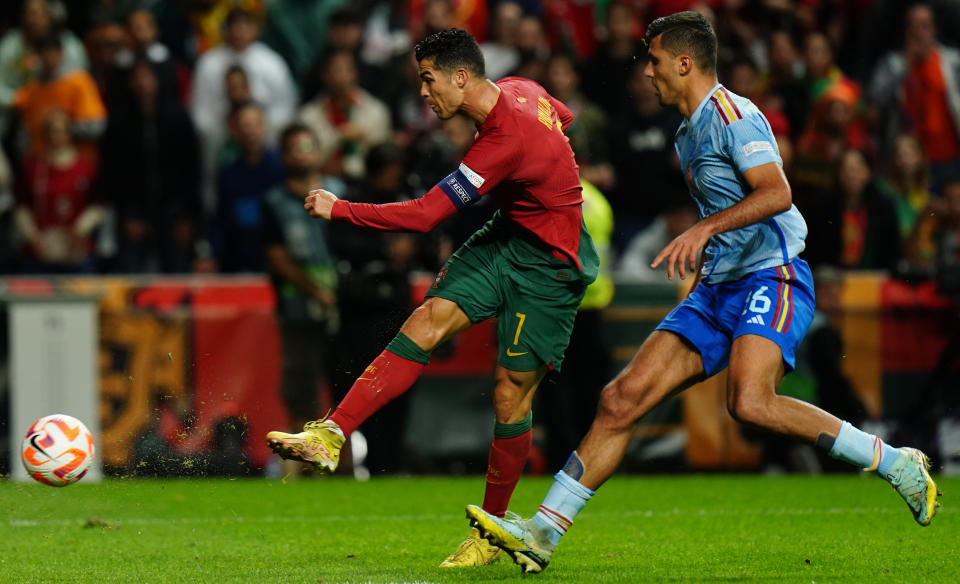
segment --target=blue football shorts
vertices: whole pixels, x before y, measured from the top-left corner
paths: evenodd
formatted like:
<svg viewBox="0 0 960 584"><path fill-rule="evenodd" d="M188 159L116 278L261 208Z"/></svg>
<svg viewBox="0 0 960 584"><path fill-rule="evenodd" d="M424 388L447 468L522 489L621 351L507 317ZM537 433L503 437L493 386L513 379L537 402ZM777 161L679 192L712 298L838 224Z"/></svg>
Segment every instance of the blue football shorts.
<svg viewBox="0 0 960 584"><path fill-rule="evenodd" d="M793 370L795 363L795 353L812 321L815 305L815 300L812 275L808 265L803 259L795 259L789 263L778 267L762 269L736 281L711 284L700 283L689 296L670 312L656 328L673 332L688 340L701 354L706 376L710 377L729 365L730 348L733 340L748 333L769 338L779 346L788 372Z"/></svg>

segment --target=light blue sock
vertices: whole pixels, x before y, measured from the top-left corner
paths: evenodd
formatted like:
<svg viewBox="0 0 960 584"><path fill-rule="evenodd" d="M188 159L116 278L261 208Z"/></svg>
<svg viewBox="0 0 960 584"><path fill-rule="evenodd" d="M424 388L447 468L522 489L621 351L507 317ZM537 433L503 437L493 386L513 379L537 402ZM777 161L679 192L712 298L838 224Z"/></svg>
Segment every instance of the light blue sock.
<svg viewBox="0 0 960 584"><path fill-rule="evenodd" d="M533 519L535 523L544 533L552 544L556 545L572 524L575 517L595 493L581 484L566 471L573 470L575 475L582 476L582 463L574 451L564 468L555 475L555 481Z"/></svg>
<svg viewBox="0 0 960 584"><path fill-rule="evenodd" d="M877 437L862 431L845 421L844 421L829 453L834 458L844 460L860 467L865 471L876 471L879 475L884 476L899 454L897 449L887 444Z"/></svg>

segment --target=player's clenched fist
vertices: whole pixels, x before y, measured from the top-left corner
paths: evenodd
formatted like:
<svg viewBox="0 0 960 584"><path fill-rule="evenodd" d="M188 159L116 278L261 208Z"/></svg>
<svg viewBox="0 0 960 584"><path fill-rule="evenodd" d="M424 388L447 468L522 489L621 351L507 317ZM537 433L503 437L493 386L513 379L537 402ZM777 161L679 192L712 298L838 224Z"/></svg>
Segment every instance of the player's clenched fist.
<svg viewBox="0 0 960 584"><path fill-rule="evenodd" d="M334 194L323 189L317 189L309 192L305 199L304 208L308 211L311 216L330 220L333 206L338 199Z"/></svg>

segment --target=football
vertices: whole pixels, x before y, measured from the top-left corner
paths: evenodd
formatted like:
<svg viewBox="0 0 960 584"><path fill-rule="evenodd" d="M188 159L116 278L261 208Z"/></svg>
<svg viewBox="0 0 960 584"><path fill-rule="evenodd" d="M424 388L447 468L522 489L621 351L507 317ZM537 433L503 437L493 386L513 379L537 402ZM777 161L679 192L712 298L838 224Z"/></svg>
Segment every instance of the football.
<svg viewBox="0 0 960 584"><path fill-rule="evenodd" d="M93 460L95 449L93 437L85 425L74 417L62 414L53 414L36 420L27 431L21 446L21 459L28 474L34 479L44 484L57 487L67 486L81 479L87 472Z"/></svg>

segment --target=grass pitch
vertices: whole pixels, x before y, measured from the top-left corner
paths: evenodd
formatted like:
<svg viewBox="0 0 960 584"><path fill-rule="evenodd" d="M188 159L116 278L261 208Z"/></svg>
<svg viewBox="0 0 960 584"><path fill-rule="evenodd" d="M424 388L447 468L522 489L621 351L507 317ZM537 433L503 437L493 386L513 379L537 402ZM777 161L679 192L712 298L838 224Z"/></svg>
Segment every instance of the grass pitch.
<svg viewBox="0 0 960 584"><path fill-rule="evenodd" d="M469 532L462 506L482 500L483 477L443 478L382 478L363 483L337 478L285 482L260 479L222 480L113 480L58 489L0 480L0 583L184 583L487 582L498 581L577 582L960 582L960 526L951 495L960 494L960 479L939 479L945 506L929 528L918 527L901 499L880 479L854 476L790 477L692 475L672 477L616 476L598 492L559 547L547 571L524 578L508 558L491 567L449 571L436 566ZM551 483L549 478L523 478L511 506L526 515L534 510Z"/></svg>

